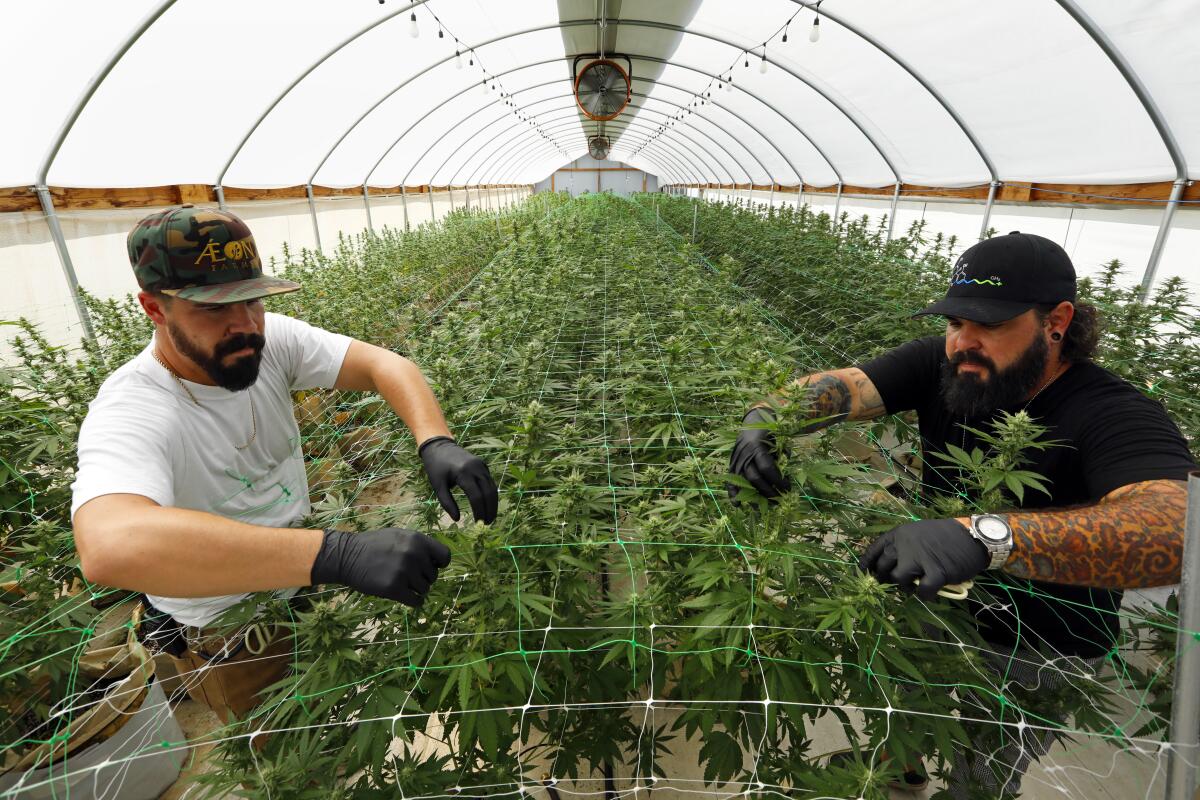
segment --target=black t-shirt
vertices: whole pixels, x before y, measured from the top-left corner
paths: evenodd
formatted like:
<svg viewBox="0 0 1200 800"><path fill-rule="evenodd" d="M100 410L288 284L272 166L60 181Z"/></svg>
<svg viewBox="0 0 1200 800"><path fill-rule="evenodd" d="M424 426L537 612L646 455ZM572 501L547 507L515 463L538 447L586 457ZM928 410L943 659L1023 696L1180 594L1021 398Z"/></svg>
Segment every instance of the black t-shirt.
<svg viewBox="0 0 1200 800"><path fill-rule="evenodd" d="M1058 441L1060 445L1026 454L1031 463L1026 468L1045 477L1050 496L1027 488L1021 507L1027 509L1093 504L1121 486L1157 479L1186 480L1189 471L1196 468L1183 437L1161 405L1109 371L1090 363L1073 364L1031 401L1025 411L1048 430L1045 439ZM1111 649L1118 636L1121 592L1017 579L997 571L988 574L1002 584L989 596L976 590L975 614L984 639L1009 648L1016 644L1054 654L1098 656ZM954 484L958 472L933 455L947 452L948 443L970 451L981 444L963 425L988 431L992 419L972 420L952 416L941 400L942 364L946 361L944 336L911 341L861 366L879 392L888 413L917 410L925 466L922 479L926 491L957 493L965 488ZM1020 405L1005 410L1016 413Z"/></svg>

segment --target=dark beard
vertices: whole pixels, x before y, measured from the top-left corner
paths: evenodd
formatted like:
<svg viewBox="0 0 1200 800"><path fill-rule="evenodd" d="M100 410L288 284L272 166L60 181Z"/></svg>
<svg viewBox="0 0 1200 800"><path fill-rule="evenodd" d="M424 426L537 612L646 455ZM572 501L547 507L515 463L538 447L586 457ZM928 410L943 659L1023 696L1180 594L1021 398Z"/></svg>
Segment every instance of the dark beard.
<svg viewBox="0 0 1200 800"><path fill-rule="evenodd" d="M172 322L168 320L167 327L176 348L200 367L220 387L233 392L245 390L257 381L262 351L266 340L261 334L235 334L217 345L211 355L206 353ZM224 356L248 347L253 348L253 354L236 359L230 367L221 363Z"/></svg>
<svg viewBox="0 0 1200 800"><path fill-rule="evenodd" d="M952 414L970 419L978 419L999 409L1016 407L1036 388L1043 375L1048 355L1048 345L1043 337L1036 336L1031 344L1012 365L1001 371L997 370L994 363L986 357L971 351L959 352L942 365L941 396L946 407ZM987 381L974 372L959 374L957 366L964 363L980 364L990 371Z"/></svg>

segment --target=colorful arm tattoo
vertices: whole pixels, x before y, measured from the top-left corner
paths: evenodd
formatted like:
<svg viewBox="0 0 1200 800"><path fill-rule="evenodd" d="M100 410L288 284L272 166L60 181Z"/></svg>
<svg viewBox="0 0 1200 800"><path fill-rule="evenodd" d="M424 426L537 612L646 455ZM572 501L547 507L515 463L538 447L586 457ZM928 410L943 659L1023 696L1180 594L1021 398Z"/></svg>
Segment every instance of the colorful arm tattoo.
<svg viewBox="0 0 1200 800"><path fill-rule="evenodd" d="M1004 571L1013 576L1063 584L1113 589L1167 585L1180 581L1187 501L1186 484L1178 480L1156 480L1131 484L1113 491L1094 505L1062 510L1017 511L1004 514L1013 530L1014 546Z"/></svg>

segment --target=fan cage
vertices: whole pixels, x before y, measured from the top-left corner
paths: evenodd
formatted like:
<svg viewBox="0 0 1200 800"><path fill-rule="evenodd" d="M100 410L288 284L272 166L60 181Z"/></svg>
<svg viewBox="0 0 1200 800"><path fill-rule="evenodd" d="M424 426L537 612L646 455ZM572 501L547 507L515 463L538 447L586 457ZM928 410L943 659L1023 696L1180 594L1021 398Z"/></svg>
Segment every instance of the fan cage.
<svg viewBox="0 0 1200 800"><path fill-rule="evenodd" d="M574 95L578 106L583 114L592 121L611 121L621 114L627 106L631 98L631 80L628 72L618 63L610 59L596 59L583 67L576 77L574 88ZM598 65L607 65L617 70L625 82L625 97L619 108L615 112L605 115L596 115L589 111L580 100L580 85L585 74Z"/></svg>

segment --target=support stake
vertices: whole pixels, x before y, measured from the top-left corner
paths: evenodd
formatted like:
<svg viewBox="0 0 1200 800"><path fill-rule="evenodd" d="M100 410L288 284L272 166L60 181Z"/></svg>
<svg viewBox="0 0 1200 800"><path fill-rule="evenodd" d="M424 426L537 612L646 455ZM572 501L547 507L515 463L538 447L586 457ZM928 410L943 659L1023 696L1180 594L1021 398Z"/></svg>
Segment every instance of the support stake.
<svg viewBox="0 0 1200 800"><path fill-rule="evenodd" d="M79 292L79 285L73 265L48 186L39 184L35 189L59 256L61 265L86 339L95 342L95 334L88 311Z"/></svg>
<svg viewBox="0 0 1200 800"><path fill-rule="evenodd" d="M313 188L311 183L306 183L306 191L314 232L316 245L318 252L323 252L320 234L315 207Z"/></svg>
<svg viewBox="0 0 1200 800"><path fill-rule="evenodd" d="M696 242L698 217L698 204L693 203L693 220L691 241L693 244Z"/></svg>
<svg viewBox="0 0 1200 800"><path fill-rule="evenodd" d="M989 191L985 207L979 237L980 242L987 237L987 232L989 228L990 217L997 189L1000 185L998 181L992 181L989 187Z"/></svg>
<svg viewBox="0 0 1200 800"><path fill-rule="evenodd" d="M1193 471L1188 477L1188 500L1179 601L1179 626L1176 653L1176 665L1171 720L1165 800L1192 800L1196 788L1197 774L1196 763L1200 742L1200 641L1195 633L1200 630L1200 472Z"/></svg>
<svg viewBox="0 0 1200 800"><path fill-rule="evenodd" d="M368 232L374 237L374 232L370 206L369 201L369 195L367 183L363 183L363 198L367 221Z"/></svg>
<svg viewBox="0 0 1200 800"><path fill-rule="evenodd" d="M896 213L901 185L899 181L897 181L893 195L889 217L889 223L886 241L888 244L892 240L894 231Z"/></svg>
<svg viewBox="0 0 1200 800"><path fill-rule="evenodd" d="M1168 236L1170 232L1173 217L1183 192L1189 181L1178 179L1173 182L1172 191L1168 200L1150 256L1148 261L1139 292L1139 300L1144 303L1148 297L1155 279L1160 259Z"/></svg>

